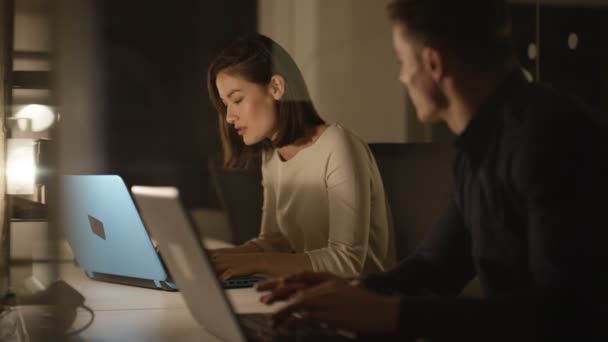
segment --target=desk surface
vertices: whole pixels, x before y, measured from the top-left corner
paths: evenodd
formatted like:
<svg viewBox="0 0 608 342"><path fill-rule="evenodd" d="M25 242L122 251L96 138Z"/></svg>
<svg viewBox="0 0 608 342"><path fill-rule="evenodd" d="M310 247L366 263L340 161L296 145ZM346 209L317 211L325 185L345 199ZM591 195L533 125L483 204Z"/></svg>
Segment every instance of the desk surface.
<svg viewBox="0 0 608 342"><path fill-rule="evenodd" d="M78 267L68 264L60 267L60 276L82 294L85 298L85 304L95 312L95 319L91 326L78 335L77 341L190 341L217 341L217 339L201 328L190 314L180 293L108 283L90 280ZM237 313L262 313L276 311L277 305L267 306L258 301L259 295L253 288L225 290ZM79 309L73 329L78 329L86 324L90 319L90 313L83 309ZM205 296L204 290L201 290L201 296Z"/></svg>

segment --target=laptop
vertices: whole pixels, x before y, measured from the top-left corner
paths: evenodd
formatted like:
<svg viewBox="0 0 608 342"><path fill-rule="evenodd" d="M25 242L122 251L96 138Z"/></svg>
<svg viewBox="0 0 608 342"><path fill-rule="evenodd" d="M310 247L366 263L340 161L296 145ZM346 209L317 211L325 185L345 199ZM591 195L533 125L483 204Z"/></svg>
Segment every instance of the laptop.
<svg viewBox="0 0 608 342"><path fill-rule="evenodd" d="M115 175L65 175L60 178L60 225L72 249L77 263L91 279L129 285L167 290L177 290L175 284L169 276L141 220L127 187L121 178Z"/></svg>
<svg viewBox="0 0 608 342"><path fill-rule="evenodd" d="M131 190L143 218L151 232L157 239L162 254L183 296L188 308L195 320L209 332L223 341L246 341L251 340L272 341L283 340L287 341L308 340L315 341L332 340L351 340L356 337L352 334L334 330L317 323L304 323L276 328L272 328L268 314L256 314L236 315L222 288L214 268L197 234L192 221L180 202L178 189L171 187L157 187L133 186Z"/></svg>
<svg viewBox="0 0 608 342"><path fill-rule="evenodd" d="M175 291L177 288L156 249L142 221L128 189L120 176L113 175L67 175L60 178L61 226L72 249L76 260L79 265L91 279L128 285ZM234 288L251 286L260 279L237 279L228 280L223 283L224 288Z"/></svg>

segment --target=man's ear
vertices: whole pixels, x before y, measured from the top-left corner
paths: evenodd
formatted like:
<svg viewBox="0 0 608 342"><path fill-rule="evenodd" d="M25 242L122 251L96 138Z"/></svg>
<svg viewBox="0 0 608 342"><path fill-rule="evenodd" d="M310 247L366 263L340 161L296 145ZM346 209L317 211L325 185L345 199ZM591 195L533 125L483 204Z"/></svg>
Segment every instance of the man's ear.
<svg viewBox="0 0 608 342"><path fill-rule="evenodd" d="M269 90L274 99L278 101L282 98L285 92L285 80L282 76L278 75L274 75L271 79L269 85Z"/></svg>
<svg viewBox="0 0 608 342"><path fill-rule="evenodd" d="M443 79L445 75L446 67L444 56L442 55L440 51L432 47L424 47L421 54L422 58L422 62L427 71L429 71L433 79L437 82Z"/></svg>

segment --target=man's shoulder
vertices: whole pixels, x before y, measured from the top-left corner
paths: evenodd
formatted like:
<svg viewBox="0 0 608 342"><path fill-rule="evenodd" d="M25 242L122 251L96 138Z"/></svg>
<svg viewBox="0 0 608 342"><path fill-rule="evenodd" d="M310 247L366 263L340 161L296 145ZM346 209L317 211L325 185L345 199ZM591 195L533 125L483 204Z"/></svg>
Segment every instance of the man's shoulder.
<svg viewBox="0 0 608 342"><path fill-rule="evenodd" d="M608 116L588 104L581 98L570 93L559 90L546 83L531 82L527 84L512 95L512 99L504 114L506 121L520 129L536 130L567 128L572 129L576 127L602 126L608 127L606 120Z"/></svg>

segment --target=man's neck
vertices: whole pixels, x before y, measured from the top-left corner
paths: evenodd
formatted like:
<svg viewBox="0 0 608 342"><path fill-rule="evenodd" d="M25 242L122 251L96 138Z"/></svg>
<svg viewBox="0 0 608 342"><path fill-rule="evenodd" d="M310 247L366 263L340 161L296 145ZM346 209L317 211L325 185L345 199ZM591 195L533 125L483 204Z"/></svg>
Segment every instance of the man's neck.
<svg viewBox="0 0 608 342"><path fill-rule="evenodd" d="M477 74L466 77L461 77L461 80L454 80L451 87L451 92L447 94L450 99L451 104L444 117L444 120L452 132L456 135L461 135L465 130L482 105L496 90L498 86L504 82L504 81L513 70L511 69L505 69L505 70L488 75Z"/></svg>

